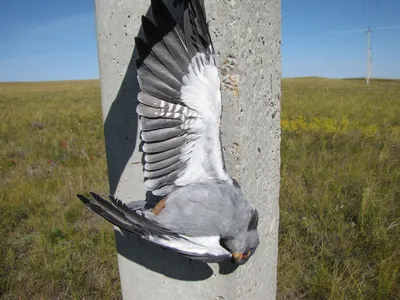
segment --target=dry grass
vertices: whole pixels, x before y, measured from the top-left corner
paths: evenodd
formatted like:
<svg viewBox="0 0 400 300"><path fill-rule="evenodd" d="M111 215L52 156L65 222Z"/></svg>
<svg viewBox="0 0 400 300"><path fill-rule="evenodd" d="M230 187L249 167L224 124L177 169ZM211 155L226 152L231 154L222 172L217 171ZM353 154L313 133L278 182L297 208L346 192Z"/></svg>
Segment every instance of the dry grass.
<svg viewBox="0 0 400 300"><path fill-rule="evenodd" d="M0 136L1 152L0 170L1 210L0 229L0 294L2 299L111 299L119 296L119 284L112 228L82 207L75 195L79 191L93 189L108 192L98 81L90 82L15 83L7 84L0 84Z"/></svg>
<svg viewBox="0 0 400 300"><path fill-rule="evenodd" d="M400 81L374 81L368 88L359 80L329 80L317 78L283 80L282 120L282 181L280 207L280 234L278 299L396 299L400 293L400 252L398 244L400 237L400 108ZM98 81L72 81L39 83L0 83L0 191L0 235L0 299L115 299L120 297L117 264L112 226L90 213L74 196L78 192L93 190L106 194L108 190Z"/></svg>
<svg viewBox="0 0 400 300"><path fill-rule="evenodd" d="M310 79L289 79L283 81L282 120L282 179L280 209L280 235L278 283L279 299L399 299L400 291L400 201L400 81L374 81L368 88L362 80L331 80L314 78Z"/></svg>

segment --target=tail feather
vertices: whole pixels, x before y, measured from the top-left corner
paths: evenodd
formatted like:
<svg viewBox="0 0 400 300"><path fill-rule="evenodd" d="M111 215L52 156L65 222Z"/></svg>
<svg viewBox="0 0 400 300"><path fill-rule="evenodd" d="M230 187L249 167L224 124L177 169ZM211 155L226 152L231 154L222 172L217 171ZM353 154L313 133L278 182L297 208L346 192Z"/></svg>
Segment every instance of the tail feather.
<svg viewBox="0 0 400 300"><path fill-rule="evenodd" d="M132 233L142 235L143 231L139 227L132 224L125 218L124 214L110 203L106 201L94 193L92 194L94 201L92 201L84 196L79 194L77 196L86 206L90 211L94 212L102 217L111 223Z"/></svg>
<svg viewBox="0 0 400 300"><path fill-rule="evenodd" d="M80 200L91 210L113 224L128 231L138 235L145 239L161 246L180 253L185 256L192 259L208 262L220 262L231 258L230 253L223 248L217 245L209 244L201 238L183 236L169 231L162 227L158 224L139 213L141 207L145 207L144 201L138 201L137 209L133 209L121 201L109 195L110 202L95 193L90 193L93 199L92 200L82 195L77 195ZM209 237L214 239L219 237Z"/></svg>
<svg viewBox="0 0 400 300"><path fill-rule="evenodd" d="M146 218L144 214L140 214L136 211L129 209L127 205L120 200L111 196L109 196L109 198L112 202L125 216L129 221L138 225L146 228L146 229L161 233L162 235L161 230L164 234L169 232L166 230L162 230L161 227L157 225L152 221Z"/></svg>
<svg viewBox="0 0 400 300"><path fill-rule="evenodd" d="M80 200L91 210L113 224L128 231L141 236L144 238L149 239L156 237L162 238L167 236L172 237L172 236L177 237L177 235L160 226L159 224L145 217L144 213L137 209L135 210L130 208L120 200L112 196L109 196L110 202L95 193L91 192L91 194L93 201L82 195L77 195Z"/></svg>

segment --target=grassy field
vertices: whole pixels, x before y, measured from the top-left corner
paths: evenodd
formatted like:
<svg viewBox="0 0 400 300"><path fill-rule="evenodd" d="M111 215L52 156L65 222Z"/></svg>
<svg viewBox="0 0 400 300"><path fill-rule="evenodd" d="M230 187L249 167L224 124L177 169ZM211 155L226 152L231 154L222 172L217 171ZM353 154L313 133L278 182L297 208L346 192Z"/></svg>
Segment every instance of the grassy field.
<svg viewBox="0 0 400 300"><path fill-rule="evenodd" d="M100 96L98 82L81 82L14 84L0 84L0 135L1 139L0 186L1 193L0 204L0 296L4 299L114 299L119 297L119 282L114 238L111 226L82 207L75 195L78 191L97 190L101 193L107 193L106 165L101 116Z"/></svg>
<svg viewBox="0 0 400 300"><path fill-rule="evenodd" d="M282 120L282 181L280 207L280 235L278 283L280 299L400 299L400 293L400 128L400 81L374 81L368 88L361 80L331 80L311 78L307 79L289 79L283 81Z"/></svg>
<svg viewBox="0 0 400 300"><path fill-rule="evenodd" d="M329 80L317 78L283 79L282 120L282 180L280 206L280 237L278 281L278 299L399 299L400 287L400 81L374 80L368 88L361 80ZM112 227L82 207L75 195L77 191L95 190L104 194L108 192L98 81L76 82L19 83L0 84L0 237L0 299L120 299L119 282Z"/></svg>

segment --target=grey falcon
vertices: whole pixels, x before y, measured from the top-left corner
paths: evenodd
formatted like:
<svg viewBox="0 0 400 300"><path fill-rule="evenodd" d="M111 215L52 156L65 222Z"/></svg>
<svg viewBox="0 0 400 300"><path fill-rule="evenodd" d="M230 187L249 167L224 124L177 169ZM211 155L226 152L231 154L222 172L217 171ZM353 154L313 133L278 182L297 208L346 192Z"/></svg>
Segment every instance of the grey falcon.
<svg viewBox="0 0 400 300"><path fill-rule="evenodd" d="M89 198L78 194L79 199L91 210L115 225L163 247L176 251L189 258L209 262L220 262L228 260L238 264L244 264L255 251L259 244L258 227L258 213L244 196L238 183L226 173L221 150L220 133L221 99L219 70L216 65L215 54L205 15L204 2L200 0L183 0L182 19L180 24L171 14L162 0L151 0L152 19L142 16L143 37L135 37L135 44L138 54L136 64L140 89L137 110L141 134L143 157L144 181L148 191L162 199L148 208L145 201L135 201L127 204L109 195L109 201L94 193Z"/></svg>

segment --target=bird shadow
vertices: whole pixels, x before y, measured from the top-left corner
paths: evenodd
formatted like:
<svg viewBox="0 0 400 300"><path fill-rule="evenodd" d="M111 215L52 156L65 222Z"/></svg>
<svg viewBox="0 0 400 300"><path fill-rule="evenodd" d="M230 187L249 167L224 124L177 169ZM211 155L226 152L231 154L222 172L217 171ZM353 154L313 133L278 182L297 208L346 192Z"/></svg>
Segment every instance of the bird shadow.
<svg viewBox="0 0 400 300"><path fill-rule="evenodd" d="M115 230L115 234L118 253L133 262L153 271L164 275L164 276L178 280L189 281L199 281L204 280L212 276L213 271L206 263L199 261L195 261L185 257L178 253L161 247L128 232L122 229L123 230Z"/></svg>
<svg viewBox="0 0 400 300"><path fill-rule="evenodd" d="M136 143L137 139L138 125L138 116L136 112L136 108L139 103L137 99L140 89L137 77L138 73L135 64L135 59L137 56L136 48L134 48L128 66L116 97L113 102L104 123L104 129L106 149L108 164L108 171L110 190L110 195L115 195L118 184L125 169L132 155L136 151L142 152L141 145ZM204 280L212 276L213 272L212 268L204 262L189 259L176 252L161 247L128 232L122 229L118 231L116 228L115 233L116 245L118 253L127 259L148 269L174 279L188 281L195 281ZM229 262L224 263L219 263L219 274L230 274L238 267ZM168 8L172 13L171 16L175 17L179 23L180 8L174 3L166 4ZM147 191L145 200L150 207L159 200ZM152 21L151 6L145 14ZM142 26L137 35L143 37Z"/></svg>
<svg viewBox="0 0 400 300"><path fill-rule="evenodd" d="M205 262L193 260L182 255L177 252L159 246L127 231L123 229L114 229L118 253L127 259L144 267L150 270L164 275L164 276L178 280L189 281L199 281L204 280L212 276L214 272L210 266ZM219 263L219 274L226 275L233 273L239 266L229 261Z"/></svg>
<svg viewBox="0 0 400 300"><path fill-rule="evenodd" d="M116 190L122 175L133 153L136 151L142 152L142 144L136 145L138 128L138 117L136 110L139 103L137 99L140 89L137 77L138 73L135 64L135 60L138 54L135 46L131 56L117 95L110 108L104 123L104 130L108 167L109 182L111 195L115 195ZM169 3L170 1L165 4L171 13L171 18L178 19L182 14L182 3ZM146 13L146 17L153 21L151 5ZM141 26L137 35L140 38L145 39L142 26ZM164 28L161 36L165 35L169 32L170 28ZM142 56L150 55L150 52L146 54L142 52ZM142 153L142 166L144 159ZM156 39L155 43L159 42ZM182 21L176 20L180 23Z"/></svg>

